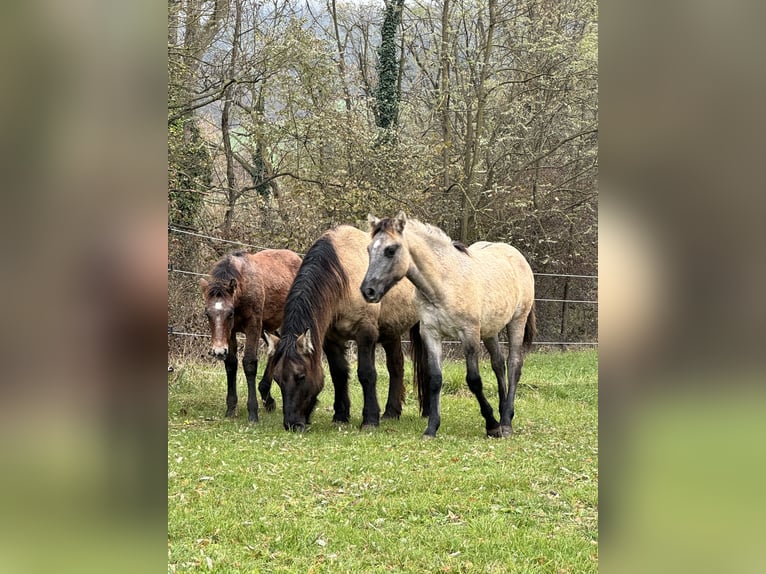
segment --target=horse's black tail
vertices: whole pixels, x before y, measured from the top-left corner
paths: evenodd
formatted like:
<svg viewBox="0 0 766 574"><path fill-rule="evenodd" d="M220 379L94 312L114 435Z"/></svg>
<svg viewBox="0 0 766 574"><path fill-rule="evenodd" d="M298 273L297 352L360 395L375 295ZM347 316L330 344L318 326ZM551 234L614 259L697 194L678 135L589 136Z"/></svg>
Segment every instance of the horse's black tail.
<svg viewBox="0 0 766 574"><path fill-rule="evenodd" d="M430 409L429 378L427 352L420 335L419 323L417 323L410 329L411 351L411 357L413 365L414 386L417 390L421 416L428 416Z"/></svg>
<svg viewBox="0 0 766 574"><path fill-rule="evenodd" d="M532 342L537 334L535 307L534 302L526 321L524 332L523 343L522 347L525 352L529 352L532 346Z"/></svg>

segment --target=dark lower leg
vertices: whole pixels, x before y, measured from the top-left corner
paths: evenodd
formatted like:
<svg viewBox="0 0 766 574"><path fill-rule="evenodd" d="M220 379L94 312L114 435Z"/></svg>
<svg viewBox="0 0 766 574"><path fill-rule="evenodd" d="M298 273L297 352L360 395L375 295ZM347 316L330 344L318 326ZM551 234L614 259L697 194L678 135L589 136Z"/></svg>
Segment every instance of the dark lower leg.
<svg viewBox="0 0 766 574"><path fill-rule="evenodd" d="M474 348L466 351L466 360L467 370L466 381L471 391L476 397L479 404L481 413L485 420L486 431L489 436L500 436L499 422L495 419L493 410L483 393L482 382L478 367L478 349Z"/></svg>
<svg viewBox="0 0 766 574"><path fill-rule="evenodd" d="M507 394L506 371L506 363L501 351L497 337L483 341L490 355L492 369L496 377L498 385L499 408L499 412L502 413L502 406Z"/></svg>
<svg viewBox="0 0 766 574"><path fill-rule="evenodd" d="M374 364L375 352L375 346L374 342L366 341L358 344L358 365L357 374L363 390L364 401L362 415L362 428L366 427L379 426L380 410L376 392L376 387L377 375Z"/></svg>
<svg viewBox="0 0 766 574"><path fill-rule="evenodd" d="M404 360L400 338L394 339L396 340L383 342L383 346L386 354L387 369L389 374L389 387L388 396L383 418L399 418L401 414L405 396L404 381Z"/></svg>
<svg viewBox="0 0 766 574"><path fill-rule="evenodd" d="M236 389L237 363L237 356L236 351L232 353L231 348L224 361L227 379L227 386L226 407L225 417L234 417L236 413L236 408L238 400Z"/></svg>
<svg viewBox="0 0 766 574"><path fill-rule="evenodd" d="M428 420L428 425L423 435L430 437L434 437L440 426L440 396L442 385L442 377L441 370L439 367L438 371L431 373L429 381L429 396L428 403L429 407Z"/></svg>
<svg viewBox="0 0 766 574"><path fill-rule="evenodd" d="M272 362L270 356L267 361L263 376L258 385L258 389L264 404L264 406L267 412L272 412L275 408L275 400L271 395L272 379L271 372Z"/></svg>
<svg viewBox="0 0 766 574"><path fill-rule="evenodd" d="M328 361L330 373L334 388L334 411L333 422L348 423L350 418L350 401L348 388L349 368L345 353L345 348L342 344L326 340L324 348Z"/></svg>
<svg viewBox="0 0 766 574"><path fill-rule="evenodd" d="M428 361L429 383L427 395L427 400L424 401L424 406L428 404L428 424L424 434L425 437L435 437L436 433L440 426L440 396L443 382L442 373L442 350L441 341L424 335L423 342L426 347L428 354Z"/></svg>
<svg viewBox="0 0 766 574"><path fill-rule="evenodd" d="M523 362L522 356L520 350L512 350L508 362L509 384L509 391L505 401L501 403L501 428L504 436L509 436L512 432L512 422L515 412L515 396L517 387L521 374Z"/></svg>
<svg viewBox="0 0 766 574"><path fill-rule="evenodd" d="M266 411L270 412L275 410L275 399L271 395L272 379L265 372L262 378L258 385L258 389L262 399Z"/></svg>
<svg viewBox="0 0 766 574"><path fill-rule="evenodd" d="M248 420L251 422L258 422L258 401L255 386L255 381L258 363L255 349L246 349L243 361L243 368L246 379L248 391L247 407L248 411Z"/></svg>

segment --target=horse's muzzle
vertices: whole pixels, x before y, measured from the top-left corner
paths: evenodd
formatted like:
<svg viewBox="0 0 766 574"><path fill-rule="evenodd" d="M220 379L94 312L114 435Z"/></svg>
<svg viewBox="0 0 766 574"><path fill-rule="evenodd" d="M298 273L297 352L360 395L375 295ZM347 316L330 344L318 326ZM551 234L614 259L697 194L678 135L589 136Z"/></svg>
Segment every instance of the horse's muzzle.
<svg viewBox="0 0 766 574"><path fill-rule="evenodd" d="M216 358L221 359L225 359L228 355L228 347L212 347L209 354Z"/></svg>
<svg viewBox="0 0 766 574"><path fill-rule="evenodd" d="M369 286L365 287L363 283L360 289L363 297L368 303L375 303L380 302L381 296L374 288Z"/></svg>

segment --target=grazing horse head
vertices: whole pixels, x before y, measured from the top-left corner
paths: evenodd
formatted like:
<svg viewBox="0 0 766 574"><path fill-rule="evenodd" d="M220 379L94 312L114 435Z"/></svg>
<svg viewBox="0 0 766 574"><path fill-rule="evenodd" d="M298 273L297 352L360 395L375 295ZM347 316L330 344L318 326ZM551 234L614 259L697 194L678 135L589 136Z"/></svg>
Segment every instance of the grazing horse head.
<svg viewBox="0 0 766 574"><path fill-rule="evenodd" d="M321 364L321 350L314 347L311 330L307 330L296 338L288 335L281 338L269 333L265 334L268 355L271 362L272 374L282 393L283 403L283 425L286 430L304 431L310 420L311 415L317 403L317 398L324 385L324 374Z"/></svg>
<svg viewBox="0 0 766 574"><path fill-rule="evenodd" d="M205 301L205 314L209 322L211 333L211 347L210 354L219 359L225 359L229 352L229 341L231 337L235 321L236 298L241 275L229 256L216 265L211 274L211 279L201 278L200 283Z"/></svg>
<svg viewBox="0 0 766 574"><path fill-rule="evenodd" d="M409 250L401 247L406 241L403 235L407 219L405 213L401 212L394 218L379 219L368 214L368 221L371 227L372 241L368 247L369 259L368 269L360 288L364 299L370 303L377 303L399 281L406 276L411 264Z"/></svg>

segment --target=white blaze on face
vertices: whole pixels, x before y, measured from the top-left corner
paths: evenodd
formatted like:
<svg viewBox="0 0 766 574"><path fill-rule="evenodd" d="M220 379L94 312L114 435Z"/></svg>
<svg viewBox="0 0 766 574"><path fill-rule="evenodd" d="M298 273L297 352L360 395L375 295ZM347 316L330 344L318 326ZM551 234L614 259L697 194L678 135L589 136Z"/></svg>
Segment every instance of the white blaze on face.
<svg viewBox="0 0 766 574"><path fill-rule="evenodd" d="M378 250L383 240L381 237L378 237L373 244L373 250Z"/></svg>
<svg viewBox="0 0 766 574"><path fill-rule="evenodd" d="M214 308L219 311L223 309L223 303L220 301L219 301L215 303Z"/></svg>

